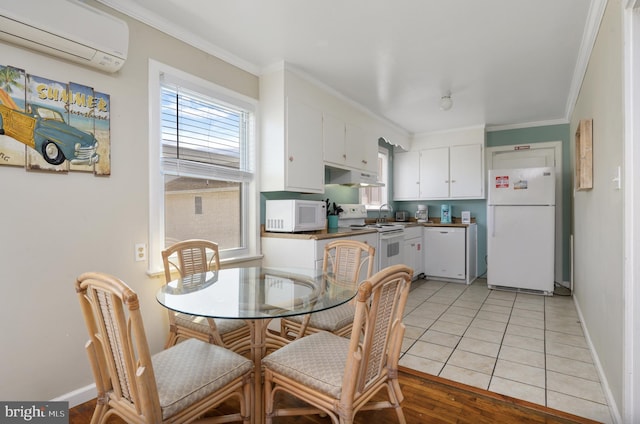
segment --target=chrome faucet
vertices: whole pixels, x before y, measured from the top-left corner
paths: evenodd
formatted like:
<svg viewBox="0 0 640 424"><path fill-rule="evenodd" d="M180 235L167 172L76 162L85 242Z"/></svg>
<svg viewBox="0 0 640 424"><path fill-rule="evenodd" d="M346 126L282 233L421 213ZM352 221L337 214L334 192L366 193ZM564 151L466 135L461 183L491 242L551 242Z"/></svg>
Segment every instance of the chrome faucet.
<svg viewBox="0 0 640 424"><path fill-rule="evenodd" d="M391 204L385 204L387 203L383 204L382 204L379 209L379 213L378 218L376 222L378 223L382 223L386 222L386 215L384 219L381 216L382 207L387 206L390 212L393 212L393 208L392 208Z"/></svg>

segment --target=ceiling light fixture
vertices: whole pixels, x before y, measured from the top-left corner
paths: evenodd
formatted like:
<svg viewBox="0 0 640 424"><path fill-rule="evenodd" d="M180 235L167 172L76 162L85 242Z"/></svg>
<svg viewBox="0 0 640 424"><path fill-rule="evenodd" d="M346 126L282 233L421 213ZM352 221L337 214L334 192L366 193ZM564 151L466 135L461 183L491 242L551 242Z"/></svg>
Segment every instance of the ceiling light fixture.
<svg viewBox="0 0 640 424"><path fill-rule="evenodd" d="M447 93L447 94L441 97L439 105L441 110L446 111L450 110L453 106L453 102L450 93Z"/></svg>

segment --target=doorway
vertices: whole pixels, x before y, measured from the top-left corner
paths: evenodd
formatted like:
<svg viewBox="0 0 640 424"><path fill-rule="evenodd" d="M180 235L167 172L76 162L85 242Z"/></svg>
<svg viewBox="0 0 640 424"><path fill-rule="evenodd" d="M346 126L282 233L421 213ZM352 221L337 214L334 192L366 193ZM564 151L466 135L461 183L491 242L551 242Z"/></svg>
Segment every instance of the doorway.
<svg viewBox="0 0 640 424"><path fill-rule="evenodd" d="M563 208L562 201L562 141L535 143L490 147L486 149L487 171L491 169L521 168L550 166L555 168L556 181L555 188L556 195L555 222L555 255L554 280L558 283L564 285L563 274L563 239L562 212Z"/></svg>

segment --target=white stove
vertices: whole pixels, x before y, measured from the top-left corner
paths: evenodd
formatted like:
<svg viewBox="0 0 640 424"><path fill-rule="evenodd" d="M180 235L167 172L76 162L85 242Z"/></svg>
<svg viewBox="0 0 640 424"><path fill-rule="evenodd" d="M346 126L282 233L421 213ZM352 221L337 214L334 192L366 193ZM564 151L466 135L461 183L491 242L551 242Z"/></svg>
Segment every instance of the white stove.
<svg viewBox="0 0 640 424"><path fill-rule="evenodd" d="M359 204L341 204L343 211L339 217L338 226L342 228L359 229L376 229L379 234L376 249L377 271L395 264L403 262L404 226L400 224L384 223L366 224L367 213L365 205Z"/></svg>
<svg viewBox="0 0 640 424"><path fill-rule="evenodd" d="M341 228L362 229L375 229L379 232L400 232L404 231L404 226L400 224L384 223L366 224L365 220L367 217L367 211L365 205L361 204L344 204L339 206L344 210L339 216L338 226Z"/></svg>

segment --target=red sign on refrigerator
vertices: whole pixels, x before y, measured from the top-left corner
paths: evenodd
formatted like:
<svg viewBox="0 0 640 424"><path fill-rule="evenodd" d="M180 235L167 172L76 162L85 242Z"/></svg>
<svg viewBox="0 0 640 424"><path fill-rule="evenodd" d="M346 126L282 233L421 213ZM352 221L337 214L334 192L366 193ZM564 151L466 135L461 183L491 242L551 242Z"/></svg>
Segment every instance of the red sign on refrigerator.
<svg viewBox="0 0 640 424"><path fill-rule="evenodd" d="M509 186L509 176L496 176L495 179L495 187L498 188L508 188Z"/></svg>

